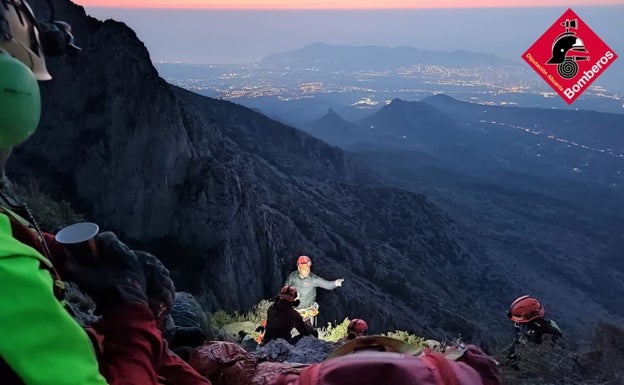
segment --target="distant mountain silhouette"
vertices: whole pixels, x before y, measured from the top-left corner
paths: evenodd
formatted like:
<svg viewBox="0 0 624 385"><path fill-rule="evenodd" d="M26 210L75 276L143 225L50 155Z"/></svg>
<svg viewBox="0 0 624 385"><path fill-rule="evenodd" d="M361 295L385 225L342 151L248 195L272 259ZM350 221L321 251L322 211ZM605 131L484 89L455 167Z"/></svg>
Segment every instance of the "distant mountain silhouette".
<svg viewBox="0 0 624 385"><path fill-rule="evenodd" d="M624 278L624 268L620 256L624 241L621 229L624 223L624 116L597 112L490 106L459 101L444 95L437 95L418 102L397 104L397 109L386 108L367 119L384 128L383 133L405 134L417 131L416 137L425 138L438 127L444 127L446 145L434 146L437 137L430 137L427 144L405 141L401 147L387 140L371 141L369 145L355 145L347 148L358 154L390 184L416 192L424 193L452 215L464 233L484 245L486 254L499 256L502 269L509 269L509 276L519 277L534 292L576 311L586 311L587 304L580 306L568 296L562 295L555 299L553 284L564 292L583 291L596 298L597 302L614 312L624 315L609 292L613 289L619 296L624 294L618 280ZM452 117L453 124L445 126L443 117ZM421 104L429 104L435 113L422 108Z"/></svg>
<svg viewBox="0 0 624 385"><path fill-rule="evenodd" d="M307 125L309 133L333 145L347 149L351 149L356 144L361 147L367 147L367 143L379 147L387 146L408 149L421 149L434 154L441 148L461 140L464 131L449 117L428 104L421 102L407 102L399 99L395 99L368 117L356 123L347 122L331 110L323 117Z"/></svg>
<svg viewBox="0 0 624 385"><path fill-rule="evenodd" d="M438 95L422 99L422 101L466 124L477 126L480 121L495 122L512 125L521 129L535 130L542 137L553 135L557 138L563 139L598 150L610 149L611 153L624 156L624 114L618 114L581 110L569 110L491 106L465 102L457 100L445 95Z"/></svg>
<svg viewBox="0 0 624 385"><path fill-rule="evenodd" d="M407 102L399 99L395 99L389 104L357 124L367 131L370 140L377 142L388 140L395 143L421 147L440 146L457 139L460 134L458 125L447 116L428 104L420 102Z"/></svg>
<svg viewBox="0 0 624 385"><path fill-rule="evenodd" d="M344 146L351 143L362 135L362 131L358 126L343 119L332 109L329 109L326 115L305 126L306 130L312 135L330 144L338 146Z"/></svg>
<svg viewBox="0 0 624 385"><path fill-rule="evenodd" d="M451 52L422 50L410 47L355 46L333 45L321 43L315 43L293 51L270 55L263 59L262 63L266 65L272 64L281 66L330 68L348 70L368 69L373 70L393 69L405 66L420 65L443 66L453 68L483 66L519 65L510 60L497 57L493 55L460 50Z"/></svg>

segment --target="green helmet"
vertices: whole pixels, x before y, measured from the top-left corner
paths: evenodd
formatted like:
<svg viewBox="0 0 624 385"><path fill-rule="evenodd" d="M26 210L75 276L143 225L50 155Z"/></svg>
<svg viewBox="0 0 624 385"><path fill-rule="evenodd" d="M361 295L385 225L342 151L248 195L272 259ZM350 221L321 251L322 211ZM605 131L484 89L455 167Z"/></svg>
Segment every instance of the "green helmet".
<svg viewBox="0 0 624 385"><path fill-rule="evenodd" d="M8 149L21 143L34 133L38 125L41 113L41 104L39 86L32 71L24 64L0 49L0 149Z"/></svg>

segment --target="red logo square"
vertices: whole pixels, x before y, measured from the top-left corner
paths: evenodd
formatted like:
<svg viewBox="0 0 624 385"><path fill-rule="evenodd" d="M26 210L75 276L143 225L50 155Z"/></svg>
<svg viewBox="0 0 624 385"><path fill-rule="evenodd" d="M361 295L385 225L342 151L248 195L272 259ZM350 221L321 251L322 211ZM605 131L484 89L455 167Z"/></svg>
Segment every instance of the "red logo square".
<svg viewBox="0 0 624 385"><path fill-rule="evenodd" d="M590 86L618 57L608 46L569 8L521 57L570 105L576 98Z"/></svg>

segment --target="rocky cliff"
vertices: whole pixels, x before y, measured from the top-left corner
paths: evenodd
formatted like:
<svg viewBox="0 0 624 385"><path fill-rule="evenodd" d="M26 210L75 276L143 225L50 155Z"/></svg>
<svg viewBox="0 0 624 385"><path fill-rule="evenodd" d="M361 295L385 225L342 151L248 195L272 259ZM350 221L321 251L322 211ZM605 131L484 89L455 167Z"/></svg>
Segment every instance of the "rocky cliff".
<svg viewBox="0 0 624 385"><path fill-rule="evenodd" d="M9 166L14 176L35 175L47 190L68 199L104 228L114 230L135 244L152 249L176 274L177 286L196 292L207 309L245 310L262 298L273 296L301 252L313 256L313 271L329 279L345 277L345 286L331 293L320 291L321 311L325 321L340 320L346 316L367 318L374 331L397 328L430 333L477 337L486 330L502 330L504 309L518 292L478 255L476 246L461 237L451 219L421 195L386 187L370 171L343 152L306 134L233 103L206 98L167 84L152 66L147 50L128 26L112 21L101 22L86 16L83 8L65 0L53 0L58 18L69 20L84 53L50 61L49 68L55 80L42 85L43 116L39 131L16 152ZM47 11L44 1L32 1L35 11L44 16Z"/></svg>

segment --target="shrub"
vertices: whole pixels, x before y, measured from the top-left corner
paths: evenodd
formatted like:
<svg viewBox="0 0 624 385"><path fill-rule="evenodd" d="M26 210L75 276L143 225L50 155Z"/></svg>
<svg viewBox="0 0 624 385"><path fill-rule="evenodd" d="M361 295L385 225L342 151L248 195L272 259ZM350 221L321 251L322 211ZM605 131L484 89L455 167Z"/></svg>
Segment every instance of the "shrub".
<svg viewBox="0 0 624 385"><path fill-rule="evenodd" d="M346 336L347 330L350 320L346 317L341 323L337 324L328 323L326 327L322 327L318 329L319 339L332 342L336 342L340 339Z"/></svg>
<svg viewBox="0 0 624 385"><path fill-rule="evenodd" d="M402 341L417 348L421 349L426 347L425 340L423 337L417 336L409 333L405 331L395 330L395 331L382 334L382 335Z"/></svg>
<svg viewBox="0 0 624 385"><path fill-rule="evenodd" d="M538 345L529 344L516 346L516 350L519 355L518 370L506 365L505 353L501 352L497 357L503 365L502 369L504 384L509 385L529 385L538 384L567 385L619 385L624 384L624 329L615 325L601 324L596 327L593 341L562 341L554 345L546 343ZM582 345L579 347L571 347L572 343Z"/></svg>
<svg viewBox="0 0 624 385"><path fill-rule="evenodd" d="M259 325L267 318L267 309L272 303L272 301L266 300L262 300L248 311L244 313L240 313L236 312L232 314L221 310L213 313L209 315L209 321L212 327L219 329L228 324L239 322L252 322Z"/></svg>
<svg viewBox="0 0 624 385"><path fill-rule="evenodd" d="M70 224L85 221L84 217L73 209L68 201L60 200L56 200L41 190L38 184L34 179L30 179L23 185L15 186L16 193L28 206L41 229L50 232L55 232Z"/></svg>

